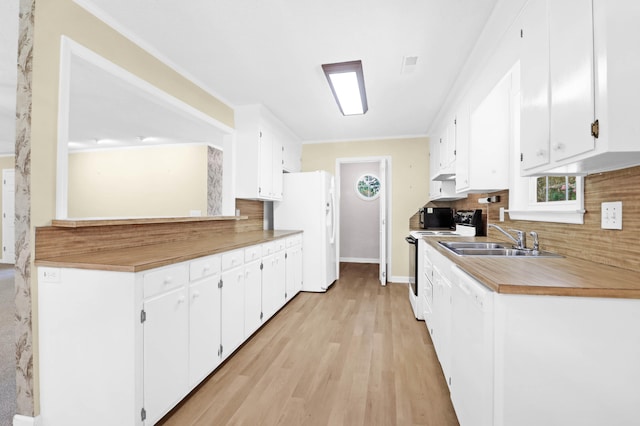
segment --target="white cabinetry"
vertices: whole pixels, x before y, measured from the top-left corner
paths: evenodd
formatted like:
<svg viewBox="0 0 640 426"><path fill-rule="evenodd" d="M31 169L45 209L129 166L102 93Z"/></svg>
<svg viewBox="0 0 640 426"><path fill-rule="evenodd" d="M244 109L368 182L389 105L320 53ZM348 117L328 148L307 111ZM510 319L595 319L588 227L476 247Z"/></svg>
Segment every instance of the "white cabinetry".
<svg viewBox="0 0 640 426"><path fill-rule="evenodd" d="M143 355L144 393L144 405L147 417L152 423L158 420L167 412L167 408L174 405L188 392L189 378L189 308L187 298L188 269L184 264L146 273L144 277L143 329L144 351Z"/></svg>
<svg viewBox="0 0 640 426"><path fill-rule="evenodd" d="M236 133L236 154L238 160L236 166L236 198L271 200L282 200L282 176L283 170L292 171L300 171L300 162L301 144L297 137L263 106L259 105L251 105L236 108L235 113Z"/></svg>
<svg viewBox="0 0 640 426"><path fill-rule="evenodd" d="M207 257L190 262L189 312L189 387L193 388L215 369L219 363L219 353L221 325L220 320L220 267L221 263L220 256L207 256Z"/></svg>
<svg viewBox="0 0 640 426"><path fill-rule="evenodd" d="M245 272L243 263L244 255L243 249L222 254L221 297L221 355L224 360L227 357L244 341L245 331Z"/></svg>
<svg viewBox="0 0 640 426"><path fill-rule="evenodd" d="M634 423L640 415L640 394L636 391L640 378L640 366L636 360L640 351L640 328L633 319L640 316L640 300L587 297L521 295L495 293L459 268L449 259L427 244L426 251L429 262L433 264L433 311L427 324L437 355L450 388L452 402L461 425L530 426L546 424L576 424L594 426L605 424L625 425Z"/></svg>
<svg viewBox="0 0 640 426"><path fill-rule="evenodd" d="M287 238L286 241L285 268L286 296L287 301L291 299L302 290L303 282L303 267L302 244L302 235Z"/></svg>
<svg viewBox="0 0 640 426"><path fill-rule="evenodd" d="M585 174L622 168L640 164L640 148L635 140L640 128L632 112L640 109L640 100L631 94L640 93L640 83L637 76L640 71L640 54L629 48L630 41L640 39L640 29L634 24L640 17L640 6L631 1L609 2L602 0L530 0L523 13L521 64L522 68L521 125L521 171L523 175L558 174Z"/></svg>
<svg viewBox="0 0 640 426"><path fill-rule="evenodd" d="M283 304L285 301L286 288L285 290L285 255L284 246L282 246L272 254L264 258L263 263L263 294L262 305L264 321L272 317Z"/></svg>
<svg viewBox="0 0 640 426"><path fill-rule="evenodd" d="M499 82L470 114L469 131L469 142L466 146L465 161L460 165L466 169L461 174L461 179L457 186L458 191L477 192L490 192L509 188L509 151L511 123L510 102L512 82L518 82L518 67L516 66Z"/></svg>
<svg viewBox="0 0 640 426"><path fill-rule="evenodd" d="M300 290L302 257L294 255L284 259L285 251L301 248L302 234L288 238L137 273L38 267L39 299L41 417L45 426L105 425L140 426L156 423L264 323L261 317L263 306L269 305L270 316L282 307L291 297L285 298L285 277L294 276L291 295ZM261 275L260 264L270 263L271 272L265 276Z"/></svg>
<svg viewBox="0 0 640 426"><path fill-rule="evenodd" d="M455 178L456 144L456 119L454 118L449 120L444 128L440 133L440 136L430 141L430 150L431 154L434 158L433 167L431 170L431 180L449 180Z"/></svg>
<svg viewBox="0 0 640 426"><path fill-rule="evenodd" d="M244 309L245 314L244 323L244 339L249 337L262 325L262 301L263 297L262 290L262 269L263 263L259 260L245 265L244 269L245 279L245 291L244 300L245 304Z"/></svg>

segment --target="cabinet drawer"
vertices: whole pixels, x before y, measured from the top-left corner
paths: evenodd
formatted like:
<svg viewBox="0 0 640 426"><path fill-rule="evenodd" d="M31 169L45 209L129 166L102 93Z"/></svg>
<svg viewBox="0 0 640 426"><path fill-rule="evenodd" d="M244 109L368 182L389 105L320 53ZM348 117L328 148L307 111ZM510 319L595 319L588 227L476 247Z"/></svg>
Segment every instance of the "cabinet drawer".
<svg viewBox="0 0 640 426"><path fill-rule="evenodd" d="M148 298L186 284L188 279L188 271L186 263L151 271L144 274L143 281L143 297Z"/></svg>
<svg viewBox="0 0 640 426"><path fill-rule="evenodd" d="M226 270L242 265L244 262L244 250L234 250L236 251L227 252L222 254L222 271Z"/></svg>
<svg viewBox="0 0 640 426"><path fill-rule="evenodd" d="M253 261L261 258L262 256L262 246L260 245L256 245L244 249L244 261L247 262Z"/></svg>
<svg viewBox="0 0 640 426"><path fill-rule="evenodd" d="M190 263L190 271L189 276L191 281L192 281L209 276L219 273L221 268L221 261L220 256L208 256L203 258L195 260Z"/></svg>
<svg viewBox="0 0 640 426"><path fill-rule="evenodd" d="M265 242L262 246L262 256L267 256L273 254L276 250L276 246L274 241L266 243Z"/></svg>
<svg viewBox="0 0 640 426"><path fill-rule="evenodd" d="M276 240L273 242L275 246L275 251L281 251L285 249L286 247L286 240L281 238L281 239Z"/></svg>
<svg viewBox="0 0 640 426"><path fill-rule="evenodd" d="M297 236L290 237L286 239L286 247L288 248L293 246L298 245L302 243L302 235L295 235Z"/></svg>

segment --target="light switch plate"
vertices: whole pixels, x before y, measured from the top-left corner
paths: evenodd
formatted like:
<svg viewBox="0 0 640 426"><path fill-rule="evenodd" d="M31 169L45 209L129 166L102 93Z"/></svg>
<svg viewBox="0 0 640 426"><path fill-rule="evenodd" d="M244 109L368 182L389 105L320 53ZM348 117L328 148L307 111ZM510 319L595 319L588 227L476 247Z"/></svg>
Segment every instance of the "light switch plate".
<svg viewBox="0 0 640 426"><path fill-rule="evenodd" d="M601 205L601 229L613 229L622 230L622 201L617 202L603 202Z"/></svg>

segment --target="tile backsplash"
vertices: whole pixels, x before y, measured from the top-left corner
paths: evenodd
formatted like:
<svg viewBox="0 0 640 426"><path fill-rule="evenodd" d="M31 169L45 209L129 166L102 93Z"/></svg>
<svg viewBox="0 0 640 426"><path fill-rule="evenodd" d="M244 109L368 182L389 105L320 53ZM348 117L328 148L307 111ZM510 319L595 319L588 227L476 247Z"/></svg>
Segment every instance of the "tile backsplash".
<svg viewBox="0 0 640 426"><path fill-rule="evenodd" d="M585 178L585 207L584 224L580 225L527 221L512 221L505 213L505 222L499 222L499 208L503 207L508 210L509 200L509 191L501 191L489 194L471 194L465 199L448 202L431 202L427 206L450 206L456 209L482 209L485 228L487 223L495 223L506 229L515 228L527 231L536 231L539 235L541 249L555 252L569 256L640 272L640 166L615 171L590 175ZM623 207L623 230L606 230L600 228L601 218L601 202L622 201ZM477 199L499 194L500 202L487 204L478 204ZM488 237L493 240L506 241L505 237L493 229L488 229ZM409 223L414 227L415 215Z"/></svg>

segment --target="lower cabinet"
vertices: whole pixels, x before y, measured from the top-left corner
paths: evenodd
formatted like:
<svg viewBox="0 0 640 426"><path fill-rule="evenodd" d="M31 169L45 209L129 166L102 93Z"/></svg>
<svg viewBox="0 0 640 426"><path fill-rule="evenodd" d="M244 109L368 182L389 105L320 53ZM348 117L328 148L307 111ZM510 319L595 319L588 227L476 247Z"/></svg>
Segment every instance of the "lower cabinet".
<svg viewBox="0 0 640 426"><path fill-rule="evenodd" d="M39 295L40 395L42 426L104 425L141 426L155 424L292 297L300 291L302 273L301 234L272 244L264 258L261 245L227 252L138 273L43 267L38 268ZM290 238L294 244L286 245Z"/></svg>
<svg viewBox="0 0 640 426"><path fill-rule="evenodd" d="M262 287L263 283L262 276L263 268L266 258L262 263L259 259L244 266L244 277L245 281L244 288L244 331L243 340L251 336L262 324L262 308L263 296Z"/></svg>
<svg viewBox="0 0 640 426"><path fill-rule="evenodd" d="M143 358L144 392L144 406L147 418L154 422L160 419L165 413L168 407L175 405L188 391L189 349L189 308L187 300L187 291L183 286L167 293L145 301L144 310L146 317L143 328L144 350Z"/></svg>
<svg viewBox="0 0 640 426"><path fill-rule="evenodd" d="M213 275L191 283L189 287L189 376L189 387L193 388L215 369L219 363L219 355L221 324L220 310L221 306L221 293L218 287L220 280L220 272Z"/></svg>
<svg viewBox="0 0 640 426"><path fill-rule="evenodd" d="M285 272L286 276L285 283L285 295L287 302L302 290L303 265L302 248L302 242L301 237L290 237L287 241L287 247L285 255Z"/></svg>
<svg viewBox="0 0 640 426"><path fill-rule="evenodd" d="M564 425L575 424L594 426L636 424L640 416L640 393L636 391L640 382L640 365L637 361L640 351L640 300L591 297L549 296L495 293L476 279L455 266L453 262L428 244L426 252L434 267L433 315L428 325L437 355L450 388L452 402L461 426L477 425L510 426Z"/></svg>
<svg viewBox="0 0 640 426"><path fill-rule="evenodd" d="M221 290L220 294L221 302L221 344L220 351L222 359L226 359L244 340L245 330L245 274L244 267L238 267L221 273Z"/></svg>

